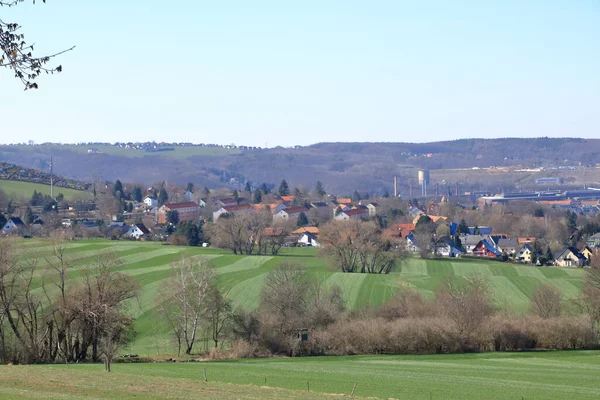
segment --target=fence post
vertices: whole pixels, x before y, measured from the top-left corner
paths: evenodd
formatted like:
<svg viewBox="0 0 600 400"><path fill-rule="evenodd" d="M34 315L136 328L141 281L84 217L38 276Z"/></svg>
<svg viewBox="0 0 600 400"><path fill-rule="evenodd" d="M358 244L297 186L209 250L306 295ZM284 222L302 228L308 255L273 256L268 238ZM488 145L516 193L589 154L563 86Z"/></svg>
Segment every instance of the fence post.
<svg viewBox="0 0 600 400"><path fill-rule="evenodd" d="M203 369L204 381L207 382L207 377L206 368Z"/></svg>

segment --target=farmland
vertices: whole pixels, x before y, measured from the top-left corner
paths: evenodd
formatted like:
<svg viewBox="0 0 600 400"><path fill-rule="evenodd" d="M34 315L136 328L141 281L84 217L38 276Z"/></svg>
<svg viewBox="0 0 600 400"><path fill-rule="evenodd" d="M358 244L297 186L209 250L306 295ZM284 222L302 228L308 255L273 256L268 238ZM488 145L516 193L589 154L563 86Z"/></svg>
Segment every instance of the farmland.
<svg viewBox="0 0 600 400"><path fill-rule="evenodd" d="M175 145L171 151L148 152L143 150L130 149L122 147L112 146L103 144L93 145L65 144L50 144L41 146L13 145L6 147L0 145L0 151L7 149L11 151L38 152L46 154L52 154L58 152L71 151L80 154L85 154L89 157L102 157L103 154L108 155L132 158L151 156L158 156L181 159L193 157L223 156L241 153L240 150L221 147L187 146L183 146ZM95 148L100 152L96 154L88 154L89 148Z"/></svg>
<svg viewBox="0 0 600 400"><path fill-rule="evenodd" d="M332 398L319 394L328 393L348 396L356 383L355 396L384 398L417 399L596 399L600 397L600 388L597 383L600 372L600 353L592 351L564 351L560 352L500 353L449 355L405 356L316 357L288 359L264 359L191 363L115 364L111 374L103 374L101 365L0 366L0 398L78 398L86 396L97 398L268 398ZM207 372L208 383L203 382L203 369Z"/></svg>
<svg viewBox="0 0 600 400"><path fill-rule="evenodd" d="M42 184L18 181L0 180L0 188L10 197L14 196L18 199L23 198L30 199L34 191L34 190L45 195L50 195L50 186ZM70 200L84 198L91 198L91 193L89 192L76 190L67 188L57 187L55 186L54 191L55 195L62 193L66 200Z"/></svg>
<svg viewBox="0 0 600 400"><path fill-rule="evenodd" d="M393 273L386 275L341 274L328 267L325 260L317 256L315 249L303 248L283 249L281 256L236 256L220 249L169 246L153 243L118 241L93 240L71 242L67 252L75 267L79 268L92 260L100 251L113 250L122 258L123 263L119 268L122 272L135 278L142 286L139 297L130 304L130 311L136 319L136 329L138 336L130 351L143 355L161 356L173 352L167 327L162 325L155 312L156 300L161 284L170 274L170 265L182 256L206 259L218 274L220 288L235 305L250 308L258 306L260 292L265 276L274 266L283 261L293 261L305 264L316 281L328 287L336 285L342 290L347 308L354 309L368 305L381 304L401 288L407 286L417 289L427 297L431 297L435 289L445 277L459 280L474 274L486 276L493 291L495 304L501 307L523 312L528 310L530 296L539 284L550 283L560 288L565 298L565 305L569 307L569 299L577 297L582 286L584 271L580 269L543 268L482 260L426 260L412 258L400 264ZM29 249L34 249L42 256L49 254L50 244L40 239L22 243ZM70 278L78 279L75 271Z"/></svg>

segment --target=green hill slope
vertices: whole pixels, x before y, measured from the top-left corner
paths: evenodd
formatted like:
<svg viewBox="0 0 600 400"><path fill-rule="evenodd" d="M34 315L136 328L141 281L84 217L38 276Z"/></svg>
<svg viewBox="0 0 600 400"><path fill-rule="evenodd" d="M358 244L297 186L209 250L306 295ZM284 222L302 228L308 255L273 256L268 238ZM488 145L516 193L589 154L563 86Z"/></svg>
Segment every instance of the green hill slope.
<svg viewBox="0 0 600 400"><path fill-rule="evenodd" d="M45 195L50 195L50 185L27 182L3 180L0 180L0 188L9 196L15 196L18 198L23 198L30 199L33 194L34 190ZM90 192L58 187L55 186L54 191L55 196L62 192L66 200L78 199L82 198L89 199L93 196Z"/></svg>
<svg viewBox="0 0 600 400"><path fill-rule="evenodd" d="M543 268L482 260L426 260L412 258L399 265L394 273L386 275L344 274L328 268L325 260L318 257L314 249L283 249L281 256L236 256L219 249L167 246L156 243L121 242L97 240L93 241L79 241L69 244L68 255L78 268L91 261L99 251L112 249L124 260L119 270L133 277L143 286L139 298L131 304L131 311L136 317L136 329L139 335L132 349L135 353L151 355L168 353L170 349L170 338L155 311L156 301L161 284L170 274L170 264L178 260L181 255L206 258L217 272L221 289L237 306L252 308L258 305L260 293L265 276L274 266L283 261L295 261L305 264L319 283L329 287L336 285L342 289L347 306L352 309L368 305L378 305L385 301L402 287L409 286L418 290L428 297L432 296L435 289L446 276L459 280L473 274L480 274L487 278L493 291L496 303L500 306L522 312L529 308L529 299L536 287L543 283L550 283L560 288L566 300L578 297L583 282L584 270L578 269ZM49 254L50 245L47 241L25 241L24 246L34 249L42 255Z"/></svg>

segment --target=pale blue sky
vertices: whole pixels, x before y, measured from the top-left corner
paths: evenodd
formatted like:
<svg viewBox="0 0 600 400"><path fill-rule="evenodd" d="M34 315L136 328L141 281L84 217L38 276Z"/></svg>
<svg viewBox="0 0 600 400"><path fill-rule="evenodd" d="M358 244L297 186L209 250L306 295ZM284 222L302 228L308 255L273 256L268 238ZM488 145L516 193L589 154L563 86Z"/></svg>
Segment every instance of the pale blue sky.
<svg viewBox="0 0 600 400"><path fill-rule="evenodd" d="M600 0L431 1L261 1L53 0L33 6L29 3L0 11L3 20L20 22L29 41L35 41L38 54L77 45L76 50L57 60L65 67L62 75L40 79L40 90L24 92L8 70L0 70L0 142L45 141L184 141L265 146L307 144L324 141L430 141L469 137L526 137L549 136L600 137Z"/></svg>

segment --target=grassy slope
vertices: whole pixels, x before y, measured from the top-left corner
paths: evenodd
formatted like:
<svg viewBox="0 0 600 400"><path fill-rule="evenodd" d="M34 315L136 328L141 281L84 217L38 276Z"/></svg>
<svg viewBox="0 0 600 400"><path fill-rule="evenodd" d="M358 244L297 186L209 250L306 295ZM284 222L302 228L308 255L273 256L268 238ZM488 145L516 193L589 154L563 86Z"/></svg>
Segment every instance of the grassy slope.
<svg viewBox="0 0 600 400"><path fill-rule="evenodd" d="M219 274L219 283L223 291L236 305L251 308L257 306L262 283L268 271L281 261L298 261L308 266L315 280L327 286L337 285L342 289L348 308L355 308L371 304L376 305L382 303L403 286L410 286L431 297L435 289L447 275L459 280L471 274L480 274L487 277L499 306L512 308L522 312L528 310L531 293L540 283L549 283L560 287L567 301L577 296L582 284L584 271L580 269L541 268L488 261L454 260L431 260L411 259L399 266L394 273L387 275L342 274L326 267L325 261L317 257L314 249L285 249L279 257L256 257L236 256L222 250L185 247L166 246L155 243L116 242L99 240L73 242L68 252L77 268L90 261L102 250L113 249L123 258L122 272L132 276L143 286L139 299L131 304L131 311L137 319L136 326L139 336L131 351L139 354L160 355L171 352L170 339L165 327L157 320L154 308L161 282L170 275L170 263L179 259L181 253L190 256L207 258ZM34 248L43 255L49 250L48 243L36 241L25 241L26 246ZM71 277L76 279L78 274L74 272Z"/></svg>
<svg viewBox="0 0 600 400"><path fill-rule="evenodd" d="M238 154L240 151L236 149L227 149L218 147L180 146L173 146L175 150L171 151L157 152L148 152L141 150L135 150L116 147L103 145L81 145L67 144L65 145L31 146L22 145L16 146L11 146L23 151L34 151L50 153L54 150L70 150L79 153L87 153L89 148L97 148L101 154L90 154L90 157L99 156L102 154L129 157L160 156L183 159L195 156L220 156L234 154Z"/></svg>
<svg viewBox="0 0 600 400"><path fill-rule="evenodd" d="M580 399L596 399L600 397L600 387L597 383L600 375L600 352L586 351L559 352L503 353L415 356L318 357L294 359L263 359L199 363L115 364L110 375L102 373L102 365L50 366L24 366L0 367L0 397L13 398L19 393L28 397L91 396L106 398L152 398L168 396L174 398L317 398L314 392L348 394L357 382L355 396L368 397L410 399ZM268 386L289 389L294 391L276 391L260 387L266 382ZM202 382L203 368L206 368L209 384ZM306 393L307 381L313 393Z"/></svg>
<svg viewBox="0 0 600 400"><path fill-rule="evenodd" d="M0 188L9 196L14 195L18 198L24 197L25 198L31 198L34 190L46 195L50 195L50 186L42 184L16 181L0 180ZM59 187L54 187L54 194L57 195L61 192L67 200L83 198L91 198L91 192L82 191Z"/></svg>

